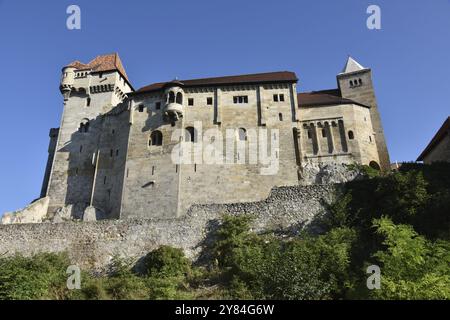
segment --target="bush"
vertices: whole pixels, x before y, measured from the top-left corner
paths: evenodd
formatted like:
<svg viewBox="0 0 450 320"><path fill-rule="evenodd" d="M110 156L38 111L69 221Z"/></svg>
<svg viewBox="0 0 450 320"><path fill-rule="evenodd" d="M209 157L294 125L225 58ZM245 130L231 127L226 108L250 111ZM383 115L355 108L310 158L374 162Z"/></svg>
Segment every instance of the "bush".
<svg viewBox="0 0 450 320"><path fill-rule="evenodd" d="M185 276L191 274L191 264L189 260L184 256L184 252L180 249L167 246L161 246L161 247L147 254L144 259L144 263L147 275L151 277L172 277Z"/></svg>
<svg viewBox="0 0 450 320"><path fill-rule="evenodd" d="M372 291L372 297L382 299L450 299L450 242L446 241L431 242L416 233L410 225L396 225L389 219L385 217L374 221L374 225L377 229L378 233L384 236L385 239L383 243L387 248L383 251L376 252L374 256L381 264L381 289Z"/></svg>
<svg viewBox="0 0 450 320"><path fill-rule="evenodd" d="M303 236L287 242L270 235L257 235L249 231L248 218L227 216L218 231L215 254L228 282L229 293L232 298L239 299L247 299L251 297L258 299L318 299L331 298L339 293L347 282L346 272L350 263L350 252L351 244L355 237L354 231L347 229L337 229L324 236L316 237Z"/></svg>
<svg viewBox="0 0 450 320"><path fill-rule="evenodd" d="M71 294L66 285L67 277L66 272L67 268L70 264L67 254L40 253L30 258L17 255L13 257L0 258L0 299L13 300L18 299L22 300L27 299L69 299Z"/></svg>

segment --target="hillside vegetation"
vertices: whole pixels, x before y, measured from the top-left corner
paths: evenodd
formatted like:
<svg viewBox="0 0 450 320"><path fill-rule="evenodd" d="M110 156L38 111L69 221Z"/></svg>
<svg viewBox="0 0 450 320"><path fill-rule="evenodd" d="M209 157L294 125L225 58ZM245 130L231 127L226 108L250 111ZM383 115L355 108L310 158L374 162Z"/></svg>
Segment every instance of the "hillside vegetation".
<svg viewBox="0 0 450 320"><path fill-rule="evenodd" d="M143 260L138 272L130 262L114 259L108 276L95 276L83 271L80 290L68 290L66 286L66 271L69 261L67 254L39 254L31 258L17 256L0 258L0 299L7 299L260 299L450 299L450 164L437 164L429 165L405 164L400 171L384 176L368 171L369 179L347 183L344 193L333 203L329 204L328 212L315 221L323 232L319 234L310 234L305 231L293 237L283 237L274 233L257 234L251 231L251 218L247 216L225 216L221 225L215 232L215 242L205 249L209 258L201 264L192 264L179 249L164 246L148 254ZM366 285L369 275L366 271L369 265L378 265L381 272L381 288L369 290Z"/></svg>

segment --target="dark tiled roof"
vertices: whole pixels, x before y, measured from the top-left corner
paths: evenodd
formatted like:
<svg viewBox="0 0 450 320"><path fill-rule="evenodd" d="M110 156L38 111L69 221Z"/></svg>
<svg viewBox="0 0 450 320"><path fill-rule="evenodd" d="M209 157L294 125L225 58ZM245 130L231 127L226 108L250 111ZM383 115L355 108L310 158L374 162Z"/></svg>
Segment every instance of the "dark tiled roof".
<svg viewBox="0 0 450 320"><path fill-rule="evenodd" d="M231 76L208 78L185 80L175 80L180 84L185 87L206 86L211 86L233 84L244 84L265 83L288 82L294 82L299 81L295 73L286 71L282 71L280 72L276 72L253 74ZM139 93L155 91L163 89L167 85L172 82L159 82L141 88L135 93Z"/></svg>
<svg viewBox="0 0 450 320"><path fill-rule="evenodd" d="M76 67L78 70L89 69L95 72L99 72L106 71L115 70L119 71L124 78L129 82L129 80L122 63L117 53L110 54L98 56L87 64L82 63L79 61L75 61L66 66Z"/></svg>
<svg viewBox="0 0 450 320"><path fill-rule="evenodd" d="M450 117L448 117L444 122L440 129L438 131L424 150L420 155L417 160L418 161L423 161L424 157L426 157L440 142L447 134L450 134Z"/></svg>
<svg viewBox="0 0 450 320"><path fill-rule="evenodd" d="M367 107L367 106L349 99L343 98L341 97L341 93L339 89L332 89L330 90L325 90L309 92L301 93L297 95L299 107L308 107L329 105L350 104L355 104Z"/></svg>

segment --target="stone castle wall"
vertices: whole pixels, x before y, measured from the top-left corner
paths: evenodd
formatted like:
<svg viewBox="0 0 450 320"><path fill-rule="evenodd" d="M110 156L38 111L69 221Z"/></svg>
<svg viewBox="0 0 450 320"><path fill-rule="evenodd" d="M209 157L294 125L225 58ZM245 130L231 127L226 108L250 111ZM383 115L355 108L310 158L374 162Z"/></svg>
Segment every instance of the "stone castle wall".
<svg viewBox="0 0 450 320"><path fill-rule="evenodd" d="M203 245L211 240L211 231L217 227L223 214L248 214L254 217L253 227L255 231L268 230L294 232L311 223L325 208L324 202L328 203L332 201L341 187L340 185L313 185L309 186L282 187L274 188L268 198L262 201L246 203L226 204L193 205L185 216L175 219L140 219L106 220L95 222L74 222L4 225L0 225L0 255L9 255L20 254L29 256L39 252L60 252L67 251L73 263L89 269L104 269L115 255L124 258L131 258L137 260L146 254L162 245L168 245L183 249L188 257L194 259L200 256Z"/></svg>

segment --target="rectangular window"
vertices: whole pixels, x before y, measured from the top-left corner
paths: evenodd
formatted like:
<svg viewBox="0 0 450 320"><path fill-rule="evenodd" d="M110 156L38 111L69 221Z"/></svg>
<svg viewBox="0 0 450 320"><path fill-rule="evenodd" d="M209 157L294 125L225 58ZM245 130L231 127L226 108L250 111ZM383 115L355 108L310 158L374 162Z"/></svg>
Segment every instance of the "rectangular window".
<svg viewBox="0 0 450 320"><path fill-rule="evenodd" d="M194 99L192 98L188 98L188 104L189 106L193 106L194 104Z"/></svg>
<svg viewBox="0 0 450 320"><path fill-rule="evenodd" d="M161 106L161 102L156 102L155 106L156 110L160 110Z"/></svg>
<svg viewBox="0 0 450 320"><path fill-rule="evenodd" d="M274 102L278 102L278 95L276 94L273 95L273 100Z"/></svg>
<svg viewBox="0 0 450 320"><path fill-rule="evenodd" d="M248 96L234 96L233 98L233 102L236 104L248 103Z"/></svg>
<svg viewBox="0 0 450 320"><path fill-rule="evenodd" d="M284 100L284 94L280 94L279 96L279 100L283 102Z"/></svg>
<svg viewBox="0 0 450 320"><path fill-rule="evenodd" d="M86 102L86 106L89 107L91 102L91 98L88 97Z"/></svg>
<svg viewBox="0 0 450 320"><path fill-rule="evenodd" d="M213 103L213 98L211 97L207 97L207 105L212 105Z"/></svg>
<svg viewBox="0 0 450 320"><path fill-rule="evenodd" d="M141 112L145 111L144 110L144 105L139 105L138 107L138 111Z"/></svg>

